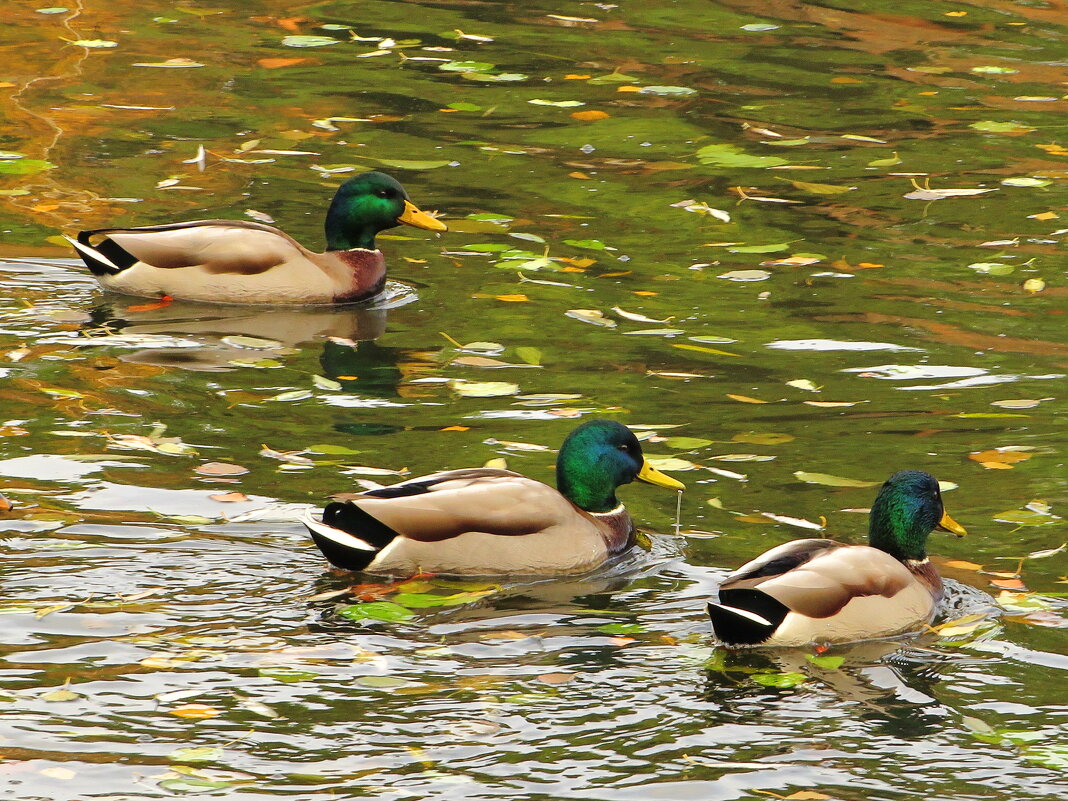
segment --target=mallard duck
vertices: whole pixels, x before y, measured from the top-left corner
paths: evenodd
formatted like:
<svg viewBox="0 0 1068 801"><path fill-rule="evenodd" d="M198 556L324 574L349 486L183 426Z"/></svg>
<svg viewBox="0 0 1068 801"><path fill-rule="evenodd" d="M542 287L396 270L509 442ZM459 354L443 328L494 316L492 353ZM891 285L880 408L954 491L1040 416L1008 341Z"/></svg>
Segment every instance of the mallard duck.
<svg viewBox="0 0 1068 801"><path fill-rule="evenodd" d="M799 539L771 549L728 576L720 585L718 602L709 602L708 611L716 637L728 646L796 646L814 643L838 643L886 637L917 629L931 620L942 594L942 581L926 555L926 538L936 528L964 537L966 530L945 512L937 480L926 472L912 470L895 473L883 485L870 511L869 545L847 545L827 539Z"/></svg>
<svg viewBox="0 0 1068 801"><path fill-rule="evenodd" d="M401 184L386 174L372 171L352 177L339 187L328 210L325 223L327 251L321 254L309 251L284 232L259 222L231 220L204 220L131 228L107 228L83 231L69 241L103 288L130 295L219 303L254 304L332 304L359 301L376 295L384 286L386 271L384 256L375 246L375 234L402 223L431 231L445 231L447 225L413 205Z"/></svg>
<svg viewBox="0 0 1068 801"><path fill-rule="evenodd" d="M352 501L330 503L319 521L310 512L303 521L323 555L336 567L379 573L411 575L420 572L459 574L563 575L588 571L633 545L632 518L616 497L617 488L636 479L679 491L684 485L647 464L635 434L615 421L594 420L577 427L563 442L555 465L558 490L509 470L483 467L440 472L362 494Z"/></svg>

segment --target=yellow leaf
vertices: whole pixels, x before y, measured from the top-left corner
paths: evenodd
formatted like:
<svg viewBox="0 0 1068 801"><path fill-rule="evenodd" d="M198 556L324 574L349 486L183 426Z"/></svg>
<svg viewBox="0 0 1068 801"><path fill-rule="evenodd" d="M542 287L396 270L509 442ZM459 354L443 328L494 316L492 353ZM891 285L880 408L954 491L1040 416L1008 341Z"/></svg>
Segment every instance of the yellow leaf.
<svg viewBox="0 0 1068 801"><path fill-rule="evenodd" d="M524 302L529 301L529 297L524 294L505 294L495 296L495 299L506 302Z"/></svg>
<svg viewBox="0 0 1068 801"><path fill-rule="evenodd" d="M1026 291L1032 293L1037 293L1045 290L1046 284L1044 280L1040 278L1031 278L1023 281L1022 288Z"/></svg>
<svg viewBox="0 0 1068 801"><path fill-rule="evenodd" d="M943 563L944 567L966 570L976 571L981 570L983 566L980 564L972 562L960 560L950 560Z"/></svg>
<svg viewBox="0 0 1068 801"><path fill-rule="evenodd" d="M208 705L195 703L180 706L173 709L167 710L168 713L179 717L193 719L205 719L215 717L221 714L220 710L214 707Z"/></svg>
<svg viewBox="0 0 1068 801"><path fill-rule="evenodd" d="M1039 214L1028 215L1028 219L1029 218L1041 221L1045 221L1049 220L1058 219L1058 215L1052 212L1048 211L1047 212L1037 213Z"/></svg>
<svg viewBox="0 0 1068 801"><path fill-rule="evenodd" d="M581 172L575 171L567 174L568 176L573 178L586 180L590 179L590 176Z"/></svg>
<svg viewBox="0 0 1068 801"><path fill-rule="evenodd" d="M806 182L789 179L782 179L792 184L795 188L815 194L837 194L847 192L857 188L854 186L842 186L827 184Z"/></svg>
<svg viewBox="0 0 1068 801"><path fill-rule="evenodd" d="M575 119L582 121L596 121L605 119L610 117L609 113L597 110L585 110L571 113L570 116Z"/></svg>
<svg viewBox="0 0 1068 801"><path fill-rule="evenodd" d="M588 74L567 74L563 77L568 80L583 80L591 78L592 76Z"/></svg>
<svg viewBox="0 0 1068 801"><path fill-rule="evenodd" d="M764 404L769 402L748 396L727 393L727 397L740 402L754 404Z"/></svg>
<svg viewBox="0 0 1068 801"><path fill-rule="evenodd" d="M617 92L637 92L641 90L641 86L626 85L617 87Z"/></svg>

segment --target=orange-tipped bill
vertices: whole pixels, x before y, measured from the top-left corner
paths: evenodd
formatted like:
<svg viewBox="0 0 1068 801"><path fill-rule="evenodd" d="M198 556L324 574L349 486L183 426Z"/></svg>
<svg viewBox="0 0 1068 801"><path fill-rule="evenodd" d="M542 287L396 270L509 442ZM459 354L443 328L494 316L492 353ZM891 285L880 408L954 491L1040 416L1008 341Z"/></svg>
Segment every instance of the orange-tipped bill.
<svg viewBox="0 0 1068 801"><path fill-rule="evenodd" d="M422 211L409 201L404 200L404 209L398 220L398 222L422 229L440 232L448 230L446 225L436 218Z"/></svg>
<svg viewBox="0 0 1068 801"><path fill-rule="evenodd" d="M967 533L966 529L950 517L944 510L943 515L936 527L947 532L952 533L958 537L964 537Z"/></svg>
<svg viewBox="0 0 1068 801"><path fill-rule="evenodd" d="M637 476L639 480L658 486L670 489L679 490L685 490L685 485L675 479L652 467L649 462L643 460L643 465Z"/></svg>

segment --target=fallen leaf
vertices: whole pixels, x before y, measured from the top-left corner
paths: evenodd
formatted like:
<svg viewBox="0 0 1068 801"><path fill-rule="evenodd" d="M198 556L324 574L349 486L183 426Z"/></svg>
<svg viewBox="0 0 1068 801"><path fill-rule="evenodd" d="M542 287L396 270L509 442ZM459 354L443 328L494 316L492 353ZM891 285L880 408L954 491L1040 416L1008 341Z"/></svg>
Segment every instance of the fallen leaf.
<svg viewBox="0 0 1068 801"><path fill-rule="evenodd" d="M219 462L209 462L198 466L193 470L198 474L208 476L235 476L247 474L250 470L239 465Z"/></svg>
<svg viewBox="0 0 1068 801"><path fill-rule="evenodd" d="M748 396L728 393L726 396L731 399L740 402L752 404L765 404L770 402Z"/></svg>
<svg viewBox="0 0 1068 801"><path fill-rule="evenodd" d="M803 482L835 487L871 487L876 486L879 482L861 480L820 473L801 471L795 471L793 475Z"/></svg>
<svg viewBox="0 0 1068 801"><path fill-rule="evenodd" d="M575 673L559 672L540 674L537 678L540 682L551 685L563 684L569 682L575 678Z"/></svg>
<svg viewBox="0 0 1068 801"><path fill-rule="evenodd" d="M180 706L166 711L169 714L184 718L195 719L206 719L215 717L221 714L220 710L214 707L203 704L194 703Z"/></svg>
<svg viewBox="0 0 1068 801"><path fill-rule="evenodd" d="M215 494L207 496L213 501L226 503L233 502L245 502L250 500L248 496L243 493L237 491L225 493Z"/></svg>

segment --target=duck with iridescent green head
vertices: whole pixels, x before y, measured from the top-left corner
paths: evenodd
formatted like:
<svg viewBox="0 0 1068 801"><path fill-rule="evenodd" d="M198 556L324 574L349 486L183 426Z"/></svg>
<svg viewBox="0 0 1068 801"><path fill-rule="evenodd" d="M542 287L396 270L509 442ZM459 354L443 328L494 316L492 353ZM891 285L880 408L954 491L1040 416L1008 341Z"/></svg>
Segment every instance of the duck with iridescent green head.
<svg viewBox="0 0 1068 801"><path fill-rule="evenodd" d="M281 230L258 222L231 220L204 220L131 228L108 228L82 231L74 238L66 237L104 289L131 295L229 304L339 304L369 299L383 290L386 273L385 258L374 242L378 232L403 224L438 232L448 230L439 219L416 208L399 182L381 172L364 172L341 184L327 212L325 225L327 249L323 254L309 251Z"/></svg>
<svg viewBox="0 0 1068 801"><path fill-rule="evenodd" d="M577 427L563 442L556 463L557 489L509 470L482 467L436 473L361 494L349 502L328 504L319 520L310 512L303 521L323 555L338 568L388 574L411 575L422 572L469 575L561 575L587 572L634 544L632 518L616 496L617 488L636 479L679 491L684 485L650 466L644 459L639 441L629 429L614 421L594 420Z"/></svg>
<svg viewBox="0 0 1068 801"><path fill-rule="evenodd" d="M922 628L934 616L943 591L941 578L927 558L926 545L929 534L936 528L964 537L966 530L945 512L938 483L929 473L912 470L895 473L884 483L870 511L869 545L849 545L826 539L806 539L789 542L767 551L726 577L720 585L718 602L710 602L707 609L717 639L726 646L792 646L859 641L892 636Z"/></svg>

